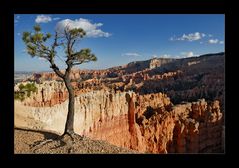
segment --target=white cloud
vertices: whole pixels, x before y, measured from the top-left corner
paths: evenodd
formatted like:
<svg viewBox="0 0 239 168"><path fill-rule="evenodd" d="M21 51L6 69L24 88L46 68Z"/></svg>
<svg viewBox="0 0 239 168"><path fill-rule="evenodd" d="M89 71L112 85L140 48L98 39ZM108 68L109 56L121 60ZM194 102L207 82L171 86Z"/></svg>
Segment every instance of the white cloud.
<svg viewBox="0 0 239 168"><path fill-rule="evenodd" d="M169 41L170 40L171 41L175 41L175 35L174 37L170 37Z"/></svg>
<svg viewBox="0 0 239 168"><path fill-rule="evenodd" d="M210 44L216 44L220 41L217 39L209 39L208 42Z"/></svg>
<svg viewBox="0 0 239 168"><path fill-rule="evenodd" d="M98 28L100 27L104 24L100 23L92 23L87 19L80 18L80 19L73 20L67 19L61 21L56 24L56 30L59 32L63 32L64 29L67 25L69 28L70 29L77 28L81 28L86 32L86 36L89 37L109 37L111 34L107 32L105 32Z"/></svg>
<svg viewBox="0 0 239 168"><path fill-rule="evenodd" d="M47 59L40 57L37 58L40 60L45 61Z"/></svg>
<svg viewBox="0 0 239 168"><path fill-rule="evenodd" d="M135 57L142 56L140 54L136 53L125 53L121 55L124 56L130 56Z"/></svg>
<svg viewBox="0 0 239 168"><path fill-rule="evenodd" d="M22 35L20 34L22 33L17 33L18 36Z"/></svg>
<svg viewBox="0 0 239 168"><path fill-rule="evenodd" d="M224 44L224 41L220 41L219 44Z"/></svg>
<svg viewBox="0 0 239 168"><path fill-rule="evenodd" d="M154 55L153 53L152 58L158 58L159 56L158 57L155 53Z"/></svg>
<svg viewBox="0 0 239 168"><path fill-rule="evenodd" d="M182 57L186 57L186 58L195 56L197 55L193 55L195 54L191 51L187 52L182 52L181 55Z"/></svg>
<svg viewBox="0 0 239 168"><path fill-rule="evenodd" d="M161 58L168 58L172 57L172 56L168 54L164 54L159 56Z"/></svg>
<svg viewBox="0 0 239 168"><path fill-rule="evenodd" d="M186 35L185 34L179 39L182 40L193 41L201 39L201 36L199 32L197 32L195 33L193 35L193 33Z"/></svg>
<svg viewBox="0 0 239 168"><path fill-rule="evenodd" d="M209 39L208 42L210 44L224 44L224 41L217 39Z"/></svg>
<svg viewBox="0 0 239 168"><path fill-rule="evenodd" d="M20 15L17 15L14 20L14 23L18 23L20 19Z"/></svg>
<svg viewBox="0 0 239 168"><path fill-rule="evenodd" d="M36 23L47 23L52 21L52 18L48 15L38 15L35 20Z"/></svg>
<svg viewBox="0 0 239 168"><path fill-rule="evenodd" d="M60 18L61 17L56 17L51 20L59 20Z"/></svg>
<svg viewBox="0 0 239 168"><path fill-rule="evenodd" d="M191 51L187 52L182 52L178 55L176 55L164 54L159 56L155 55L152 56L157 56L157 58L175 58L179 59L184 58L195 57L199 55L196 55Z"/></svg>
<svg viewBox="0 0 239 168"><path fill-rule="evenodd" d="M196 33L184 34L180 37L176 38L177 37L171 37L170 40L173 41L194 41L199 40L206 36L206 34L205 33L195 32Z"/></svg>
<svg viewBox="0 0 239 168"><path fill-rule="evenodd" d="M208 34L208 37L212 37L213 35L212 34Z"/></svg>

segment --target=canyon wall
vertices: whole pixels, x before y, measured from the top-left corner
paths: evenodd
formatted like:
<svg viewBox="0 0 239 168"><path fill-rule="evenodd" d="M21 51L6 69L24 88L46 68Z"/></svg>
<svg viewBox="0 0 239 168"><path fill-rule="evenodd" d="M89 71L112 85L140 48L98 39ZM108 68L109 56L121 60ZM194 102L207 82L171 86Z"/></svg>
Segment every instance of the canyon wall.
<svg viewBox="0 0 239 168"><path fill-rule="evenodd" d="M125 93L118 92L113 94L109 92L101 90L102 91L96 91L88 92L76 97L76 102L75 107L76 111L75 114L74 127L76 132L82 134L93 129L94 124L93 123L97 121L99 122L106 122L111 119L115 118L119 116L128 118L128 104L122 102L125 102ZM30 97L23 102L15 100L15 126L20 127L17 116L27 119L29 118L40 122L42 124L36 129L50 130L56 132L60 134L63 133L67 112L68 99L60 104L55 105L47 107L50 104L45 104L46 106L42 107L38 107L38 104L35 103L35 97L39 96L37 94ZM27 124L27 120L24 127L30 127L31 129L35 129L35 125ZM127 94L131 94L130 92Z"/></svg>
<svg viewBox="0 0 239 168"><path fill-rule="evenodd" d="M210 153L223 152L224 140L222 124L223 123L222 116L220 109L219 101L207 102L203 99L196 102L188 103L184 105L180 105L174 106L172 112L177 118L174 123L175 125L173 131L173 135L172 139L168 143L168 152L173 153Z"/></svg>
<svg viewBox="0 0 239 168"><path fill-rule="evenodd" d="M220 110L220 106L219 101L207 102L203 99L196 102L173 105L167 95L162 93L157 93L141 95L131 92L123 92L112 90L100 90L96 91L82 92L76 97L74 127L75 132L95 139L105 140L115 145L129 148L148 153L188 153L223 152L223 142L222 114ZM27 98L22 102L15 100L15 127L39 130L51 131L59 134L63 134L66 119L68 102L67 98L67 94L63 83L55 82L44 82L43 84L37 85L38 91Z"/></svg>
<svg viewBox="0 0 239 168"><path fill-rule="evenodd" d="M52 80L54 81L46 81L40 84L36 83L33 83L36 85L37 89L37 91L35 92L31 92L30 96L29 97L25 97L23 104L27 106L42 107L50 107L55 105L60 104L64 102L68 99L68 93L64 83L63 82L59 82ZM32 83L30 82L21 82L23 83L19 83L14 87L14 91L16 92L20 90L19 87L20 84L26 85L28 83Z"/></svg>
<svg viewBox="0 0 239 168"><path fill-rule="evenodd" d="M71 79L75 86L77 94L81 94L83 89L86 92L94 90L106 89L107 88L123 91L127 91L131 90L139 94L164 93L168 95L174 104L178 104L184 101L192 102L203 98L210 101L219 100L220 102L221 111L224 113L225 82L225 53L216 53L214 54L209 54L196 57L177 59L155 58L143 61L135 61L125 65L102 70L80 70L74 69L71 74ZM38 73L29 78L30 81L36 81L39 83L44 83L44 81L61 80L54 72L48 73ZM61 100L67 98L67 93L56 92L55 97L51 100L57 100L57 96ZM38 104L39 108L48 104L51 106L60 102L50 102L44 100L42 104ZM44 88L50 87L48 85ZM37 104L38 100L34 102Z"/></svg>

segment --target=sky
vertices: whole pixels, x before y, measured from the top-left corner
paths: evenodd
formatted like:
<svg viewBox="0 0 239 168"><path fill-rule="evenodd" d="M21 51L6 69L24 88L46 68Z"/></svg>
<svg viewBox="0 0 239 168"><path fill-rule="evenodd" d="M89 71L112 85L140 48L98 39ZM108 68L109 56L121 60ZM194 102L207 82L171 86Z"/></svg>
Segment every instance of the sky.
<svg viewBox="0 0 239 168"><path fill-rule="evenodd" d="M92 52L99 58L96 62L92 62L79 65L77 68L84 69L103 69L126 64L133 61L146 60L156 57L163 58L167 57L176 58L182 58L196 56L209 53L224 52L225 48L225 16L222 14L14 14L14 61L15 71L51 71L49 63L45 60L37 57L33 58L26 53L26 47L22 40L22 33L25 31L32 31L34 25L39 24L42 28L42 32L50 32L53 36L55 31L61 31L67 25L71 28L83 28L86 32L86 36L78 42L76 48L79 50L83 48L90 48ZM64 58L64 50L60 47L57 51L58 55L61 59L56 58L56 63L60 69L65 69ZM47 43L50 45L52 39Z"/></svg>

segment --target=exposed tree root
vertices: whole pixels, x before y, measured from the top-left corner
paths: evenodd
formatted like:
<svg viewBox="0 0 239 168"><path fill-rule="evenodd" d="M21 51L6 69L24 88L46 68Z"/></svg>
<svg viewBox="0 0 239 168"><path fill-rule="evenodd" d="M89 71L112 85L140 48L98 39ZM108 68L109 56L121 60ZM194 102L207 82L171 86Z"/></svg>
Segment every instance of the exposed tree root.
<svg viewBox="0 0 239 168"><path fill-rule="evenodd" d="M45 139L42 141L38 141L31 145L29 146L31 147L33 151L35 151L48 143L52 142L55 140L53 139Z"/></svg>
<svg viewBox="0 0 239 168"><path fill-rule="evenodd" d="M56 147L66 146L64 145L70 146L69 151L73 150L72 146L74 145L77 140L83 140L84 137L79 135L73 132L71 133L69 133L68 132L58 137L49 139L45 139L41 141L38 141L33 144L30 146L34 152L39 149L48 144L49 143L53 142L60 141L60 145Z"/></svg>
<svg viewBox="0 0 239 168"><path fill-rule="evenodd" d="M60 139L64 141L64 140L68 140L68 137L70 137L71 141L74 143L76 139L81 139L82 141L83 137L84 136L81 136L73 132L71 133L66 132L66 133L63 134L60 138Z"/></svg>

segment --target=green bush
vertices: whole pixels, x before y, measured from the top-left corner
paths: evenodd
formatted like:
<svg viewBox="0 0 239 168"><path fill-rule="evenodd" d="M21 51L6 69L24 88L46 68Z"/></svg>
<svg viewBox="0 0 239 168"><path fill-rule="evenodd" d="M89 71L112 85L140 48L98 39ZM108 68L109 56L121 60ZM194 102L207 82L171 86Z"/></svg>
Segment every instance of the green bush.
<svg viewBox="0 0 239 168"><path fill-rule="evenodd" d="M35 83L27 83L26 85L20 84L19 87L19 91L15 92L14 95L14 99L17 99L23 101L27 95L28 98L29 96L30 98L31 92L37 92L37 86L36 88Z"/></svg>
<svg viewBox="0 0 239 168"><path fill-rule="evenodd" d="M27 83L24 88L29 92L32 91L32 92L36 92L37 90L37 88L34 83Z"/></svg>
<svg viewBox="0 0 239 168"><path fill-rule="evenodd" d="M22 84L21 85L20 83L19 88L21 91L24 87L24 85Z"/></svg>
<svg viewBox="0 0 239 168"><path fill-rule="evenodd" d="M24 95L26 94L22 92L17 92L14 94L14 98L22 101L25 99Z"/></svg>

